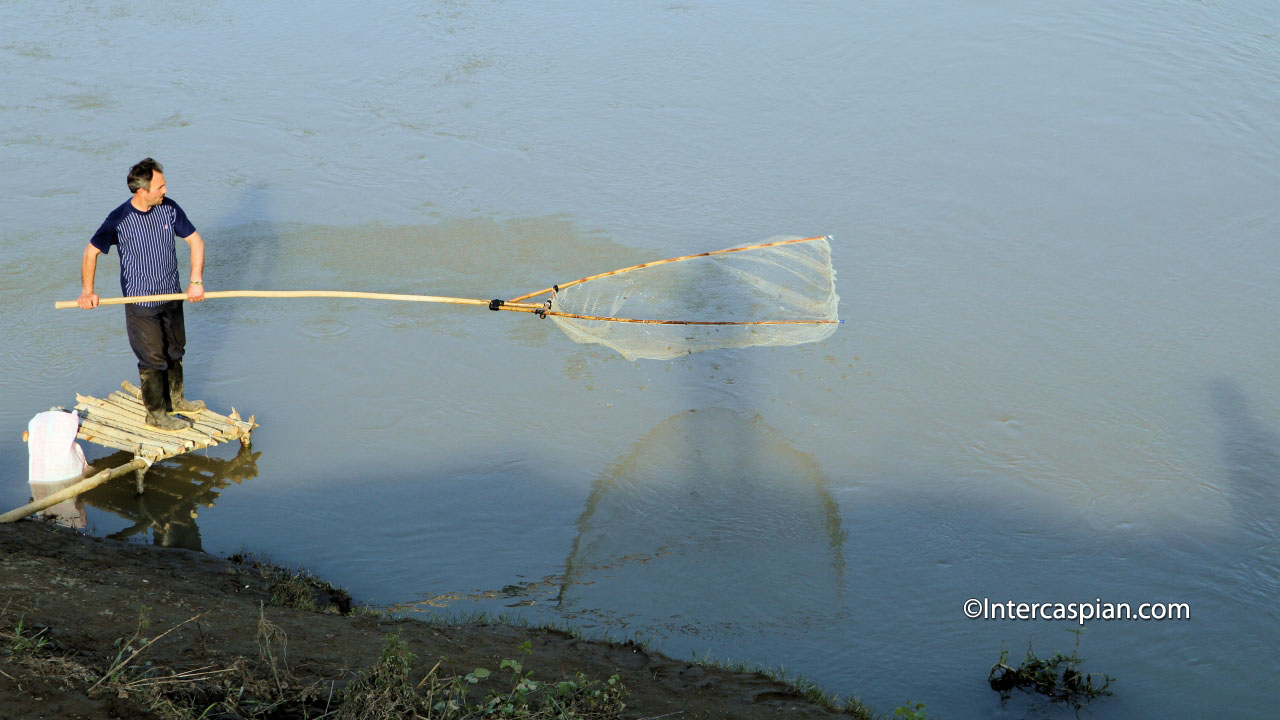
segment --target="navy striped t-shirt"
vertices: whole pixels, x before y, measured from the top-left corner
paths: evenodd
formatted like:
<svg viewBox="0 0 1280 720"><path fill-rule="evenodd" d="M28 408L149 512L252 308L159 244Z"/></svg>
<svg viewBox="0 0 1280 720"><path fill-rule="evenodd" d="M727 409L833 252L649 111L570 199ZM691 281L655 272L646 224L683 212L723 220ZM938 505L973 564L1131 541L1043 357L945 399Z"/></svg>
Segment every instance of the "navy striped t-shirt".
<svg viewBox="0 0 1280 720"><path fill-rule="evenodd" d="M125 296L177 293L182 292L177 265L175 237L188 237L196 230L178 204L166 197L156 206L145 212L138 211L129 200L111 212L89 242L103 253L108 253L112 245L119 245L121 289ZM160 302L138 303L143 306L159 306Z"/></svg>

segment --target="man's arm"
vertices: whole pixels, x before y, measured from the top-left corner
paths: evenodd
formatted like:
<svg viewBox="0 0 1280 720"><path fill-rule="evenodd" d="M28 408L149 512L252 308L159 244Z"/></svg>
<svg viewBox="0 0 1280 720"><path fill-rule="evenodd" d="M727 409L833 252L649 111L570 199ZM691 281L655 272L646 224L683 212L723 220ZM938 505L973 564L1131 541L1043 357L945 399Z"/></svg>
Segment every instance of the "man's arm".
<svg viewBox="0 0 1280 720"><path fill-rule="evenodd" d="M198 231L182 239L190 246L190 255L191 267L188 287L186 292L189 302L201 302L204 298L204 289L202 281L204 262L204 242Z"/></svg>
<svg viewBox="0 0 1280 720"><path fill-rule="evenodd" d="M77 302L82 309L91 309L97 307L99 303L99 296L94 291L97 258L102 252L91 243L86 246L82 259L81 274L82 289Z"/></svg>

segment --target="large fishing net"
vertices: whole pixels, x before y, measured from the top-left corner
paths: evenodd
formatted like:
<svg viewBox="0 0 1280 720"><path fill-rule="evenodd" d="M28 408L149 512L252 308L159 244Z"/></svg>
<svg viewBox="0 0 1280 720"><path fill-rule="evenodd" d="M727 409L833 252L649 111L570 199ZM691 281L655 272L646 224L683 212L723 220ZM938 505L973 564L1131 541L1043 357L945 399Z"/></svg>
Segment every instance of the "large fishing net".
<svg viewBox="0 0 1280 720"><path fill-rule="evenodd" d="M629 359L668 359L707 349L794 345L822 340L833 333L839 321L829 238L775 237L764 243L653 262L581 279L552 289L548 314L573 341L606 345Z"/></svg>

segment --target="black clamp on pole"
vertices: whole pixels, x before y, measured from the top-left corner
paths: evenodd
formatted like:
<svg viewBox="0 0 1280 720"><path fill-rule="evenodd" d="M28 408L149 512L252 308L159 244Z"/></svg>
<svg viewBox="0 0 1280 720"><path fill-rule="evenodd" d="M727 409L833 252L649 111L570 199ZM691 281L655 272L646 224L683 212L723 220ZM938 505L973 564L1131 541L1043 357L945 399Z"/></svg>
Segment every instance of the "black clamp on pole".
<svg viewBox="0 0 1280 720"><path fill-rule="evenodd" d="M548 313L551 309L553 305L553 301L556 295L559 291L559 285L553 285L551 293L547 300L543 302L542 306L539 310L535 311L540 319L546 319Z"/></svg>
<svg viewBox="0 0 1280 720"><path fill-rule="evenodd" d="M501 299L494 299L489 302L488 308L492 311L497 311L506 303Z"/></svg>

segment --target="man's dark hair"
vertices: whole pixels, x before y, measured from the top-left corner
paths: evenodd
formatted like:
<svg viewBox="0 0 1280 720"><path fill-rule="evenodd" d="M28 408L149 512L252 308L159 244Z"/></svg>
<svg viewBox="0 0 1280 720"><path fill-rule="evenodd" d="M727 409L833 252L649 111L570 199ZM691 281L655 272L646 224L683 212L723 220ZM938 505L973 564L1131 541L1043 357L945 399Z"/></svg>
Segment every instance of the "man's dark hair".
<svg viewBox="0 0 1280 720"><path fill-rule="evenodd" d="M134 165L130 170L127 179L129 189L132 194L140 189L148 189L152 180L154 172L164 173L163 166L152 158L148 157Z"/></svg>

